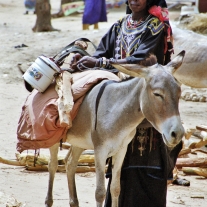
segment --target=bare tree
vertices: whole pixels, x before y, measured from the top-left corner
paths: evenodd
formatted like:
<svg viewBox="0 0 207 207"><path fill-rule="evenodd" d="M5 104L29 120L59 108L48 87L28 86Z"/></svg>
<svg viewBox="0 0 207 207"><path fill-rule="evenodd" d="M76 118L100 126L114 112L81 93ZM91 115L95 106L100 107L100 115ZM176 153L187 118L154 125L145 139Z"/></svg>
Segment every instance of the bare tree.
<svg viewBox="0 0 207 207"><path fill-rule="evenodd" d="M37 0L36 3L35 9L37 18L36 21L35 26L31 29L35 32L43 32L54 31L58 31L58 30L53 28L51 24L51 8L50 1L48 0Z"/></svg>

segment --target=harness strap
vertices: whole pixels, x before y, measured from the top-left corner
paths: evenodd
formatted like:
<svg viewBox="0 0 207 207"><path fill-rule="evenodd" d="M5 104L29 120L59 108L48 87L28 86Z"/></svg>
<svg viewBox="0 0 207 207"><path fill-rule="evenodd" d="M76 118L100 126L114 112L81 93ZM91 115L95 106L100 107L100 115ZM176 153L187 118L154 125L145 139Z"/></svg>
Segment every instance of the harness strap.
<svg viewBox="0 0 207 207"><path fill-rule="evenodd" d="M74 52L77 53L77 52L84 56L92 56L80 47L76 45L75 45L69 48L62 54L60 56L56 61L55 59L55 63L60 66L63 64L64 60L69 54Z"/></svg>
<svg viewBox="0 0 207 207"><path fill-rule="evenodd" d="M65 58L66 57L72 52L78 52L82 55L84 56L88 55L86 56L92 56L80 47L78 45L74 45L76 41L80 41L89 42L92 44L96 51L97 47L93 42L92 43L89 39L85 38L79 38L77 39L76 40L72 42L61 50L61 51L54 56L53 56L52 60L53 59L59 55L57 54L61 54L57 59L56 61L55 59L56 64L61 65L63 61Z"/></svg>
<svg viewBox="0 0 207 207"><path fill-rule="evenodd" d="M53 57L53 58L57 57L55 56L62 52L66 50L75 44L75 42L81 40L79 41L89 42L93 45L96 50L97 48L97 46L92 42L88 39L86 38L79 38L75 40L65 47L57 54Z"/></svg>

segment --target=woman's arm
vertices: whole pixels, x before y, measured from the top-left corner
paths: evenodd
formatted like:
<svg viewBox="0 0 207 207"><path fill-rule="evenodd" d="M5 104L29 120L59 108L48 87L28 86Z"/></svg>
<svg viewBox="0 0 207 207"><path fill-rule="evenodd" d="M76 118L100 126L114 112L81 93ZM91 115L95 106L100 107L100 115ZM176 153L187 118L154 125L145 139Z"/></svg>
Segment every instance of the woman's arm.
<svg viewBox="0 0 207 207"><path fill-rule="evenodd" d="M99 58L104 57L108 59L113 57L114 50L116 38L117 36L117 29L121 28L120 27L120 21L119 21L113 25L112 26L108 31L102 38L95 52L92 57L97 58Z"/></svg>
<svg viewBox="0 0 207 207"><path fill-rule="evenodd" d="M98 46L96 51L95 51L94 55L90 56L86 56L82 57L79 55L78 54L74 55L73 59L72 59L70 67L73 69L77 70L78 69L83 70L89 68L94 68L92 69L104 67L104 65L106 57L108 59L113 57L114 47L115 47L116 35L117 28L119 28L119 22L118 22L113 25L112 26L109 30L102 38ZM111 67L110 70L112 67L111 65Z"/></svg>

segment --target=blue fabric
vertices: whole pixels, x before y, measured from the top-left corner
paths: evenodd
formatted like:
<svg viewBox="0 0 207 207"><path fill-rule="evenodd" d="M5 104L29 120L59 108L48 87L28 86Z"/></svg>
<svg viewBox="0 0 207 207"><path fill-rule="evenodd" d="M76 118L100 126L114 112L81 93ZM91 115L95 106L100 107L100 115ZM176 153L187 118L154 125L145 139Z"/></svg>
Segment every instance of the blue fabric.
<svg viewBox="0 0 207 207"><path fill-rule="evenodd" d="M84 24L95 24L99 22L106 22L107 20L106 8L106 4L105 0L85 0L85 5L83 17L82 22Z"/></svg>
<svg viewBox="0 0 207 207"><path fill-rule="evenodd" d="M26 8L32 9L35 8L36 0L24 0L24 4Z"/></svg>

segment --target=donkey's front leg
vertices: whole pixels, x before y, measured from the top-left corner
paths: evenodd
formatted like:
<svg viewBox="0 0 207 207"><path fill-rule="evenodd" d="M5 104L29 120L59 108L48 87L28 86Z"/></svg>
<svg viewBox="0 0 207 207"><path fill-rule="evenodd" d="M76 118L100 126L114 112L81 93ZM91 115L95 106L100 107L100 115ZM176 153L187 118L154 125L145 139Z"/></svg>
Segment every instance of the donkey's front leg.
<svg viewBox="0 0 207 207"><path fill-rule="evenodd" d="M97 147L94 151L95 159L96 177L96 190L95 195L97 207L102 207L103 202L105 198L106 193L105 184L105 169L107 156L106 152L106 148L100 149L99 147L97 150Z"/></svg>
<svg viewBox="0 0 207 207"><path fill-rule="evenodd" d="M84 150L80 148L72 146L71 146L65 158L66 166L67 178L68 182L69 196L69 201L70 207L79 207L79 203L78 201L76 187L75 178L75 174L78 163L78 160L81 154Z"/></svg>
<svg viewBox="0 0 207 207"><path fill-rule="evenodd" d="M48 165L49 176L48 189L47 195L45 201L45 206L47 207L51 207L53 204L53 186L55 174L57 170L58 164L58 153L59 143L56 144L49 148L50 152L50 159Z"/></svg>
<svg viewBox="0 0 207 207"><path fill-rule="evenodd" d="M110 187L110 191L112 200L112 207L118 207L118 202L120 191L120 179L121 169L126 152L127 148L127 144L126 147L123 148L119 150L117 154L112 157L112 178Z"/></svg>

